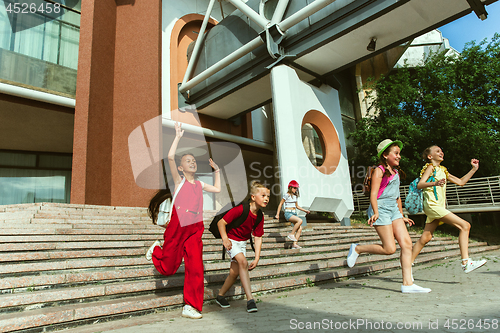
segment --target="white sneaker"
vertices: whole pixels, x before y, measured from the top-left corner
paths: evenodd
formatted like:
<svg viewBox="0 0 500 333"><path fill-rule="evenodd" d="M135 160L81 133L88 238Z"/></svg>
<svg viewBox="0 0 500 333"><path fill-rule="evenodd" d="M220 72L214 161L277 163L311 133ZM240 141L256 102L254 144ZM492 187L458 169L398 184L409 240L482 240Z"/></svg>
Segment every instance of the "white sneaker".
<svg viewBox="0 0 500 333"><path fill-rule="evenodd" d="M355 250L355 249L358 244L352 243L347 257L347 261L348 267L352 268L355 265L357 258L359 255Z"/></svg>
<svg viewBox="0 0 500 333"><path fill-rule="evenodd" d="M465 265L461 265L465 273L468 273L480 267L486 263L487 261L483 259L483 260L474 261L470 259L468 259L466 264Z"/></svg>
<svg viewBox="0 0 500 333"><path fill-rule="evenodd" d="M202 316L201 312L200 312L190 305L187 304L183 307L182 316L183 317L194 319L198 319L202 318Z"/></svg>
<svg viewBox="0 0 500 333"><path fill-rule="evenodd" d="M297 240L294 235L291 235L291 234L287 236L288 239L294 242L297 242Z"/></svg>
<svg viewBox="0 0 500 333"><path fill-rule="evenodd" d="M154 249L156 246L160 246L161 248L161 242L158 240L156 240L147 251L145 255L146 259L149 261L153 260L152 259L152 256Z"/></svg>
<svg viewBox="0 0 500 333"><path fill-rule="evenodd" d="M407 286L402 285L401 288L402 293L427 293L431 292L431 289L429 288L424 288L419 286L415 284L411 284L413 285Z"/></svg>

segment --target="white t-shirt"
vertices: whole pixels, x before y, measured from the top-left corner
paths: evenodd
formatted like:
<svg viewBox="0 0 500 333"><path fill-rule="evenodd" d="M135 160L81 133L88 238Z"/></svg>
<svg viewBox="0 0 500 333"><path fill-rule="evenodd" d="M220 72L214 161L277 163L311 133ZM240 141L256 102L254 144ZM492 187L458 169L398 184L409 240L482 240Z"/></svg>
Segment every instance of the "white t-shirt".
<svg viewBox="0 0 500 333"><path fill-rule="evenodd" d="M283 197L284 201L285 199L284 205L284 209L289 209L293 208L294 209L296 208L297 196L286 193Z"/></svg>

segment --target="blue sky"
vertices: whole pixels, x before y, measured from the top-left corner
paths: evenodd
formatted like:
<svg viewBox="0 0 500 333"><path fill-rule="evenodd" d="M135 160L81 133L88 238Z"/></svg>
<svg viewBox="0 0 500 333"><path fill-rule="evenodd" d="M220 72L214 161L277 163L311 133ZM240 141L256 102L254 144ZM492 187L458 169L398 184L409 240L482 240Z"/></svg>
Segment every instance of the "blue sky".
<svg viewBox="0 0 500 333"><path fill-rule="evenodd" d="M475 39L477 43L487 37L489 42L494 34L496 32L500 33L500 0L486 7L486 11L488 12L488 18L482 22L473 12L457 20L439 28L438 28L442 33L444 37L449 39L451 46L460 52L463 50L465 43Z"/></svg>

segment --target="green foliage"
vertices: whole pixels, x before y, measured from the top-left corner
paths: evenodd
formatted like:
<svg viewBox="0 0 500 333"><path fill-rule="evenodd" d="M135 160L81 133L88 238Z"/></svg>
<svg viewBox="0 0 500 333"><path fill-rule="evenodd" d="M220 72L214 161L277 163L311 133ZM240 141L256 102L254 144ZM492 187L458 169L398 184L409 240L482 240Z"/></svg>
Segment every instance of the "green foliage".
<svg viewBox="0 0 500 333"><path fill-rule="evenodd" d="M405 183L409 183L418 176L423 164L421 154L425 148L434 144L440 146L445 153L444 164L452 174L460 177L471 169L470 160L474 158L480 159L480 167L475 176L480 177L500 174L500 122L500 35L496 33L488 44L486 39L478 44L469 42L459 57L447 57L443 54L432 54L421 67L396 69L371 85L374 101L371 107L379 111L373 116L369 116L358 122L357 130L350 134L358 152L351 162L358 166L376 164L376 145L385 138L397 139L403 142L401 166L408 176Z"/></svg>

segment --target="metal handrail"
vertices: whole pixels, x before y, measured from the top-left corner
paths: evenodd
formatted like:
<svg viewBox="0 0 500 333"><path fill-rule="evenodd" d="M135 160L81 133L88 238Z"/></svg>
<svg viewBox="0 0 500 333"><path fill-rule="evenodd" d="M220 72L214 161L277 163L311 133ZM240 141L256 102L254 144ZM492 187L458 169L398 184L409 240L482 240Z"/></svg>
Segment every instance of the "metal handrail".
<svg viewBox="0 0 500 333"><path fill-rule="evenodd" d="M451 210L460 208L461 211L469 206L471 211L479 211L483 208L496 206L500 211L500 176L492 176L490 177L472 178L464 187L448 182L447 185L447 194L446 198L447 206ZM353 191L354 212L362 212L366 211L370 203L369 198L360 191ZM409 190L409 186L400 186L400 193L403 204Z"/></svg>

